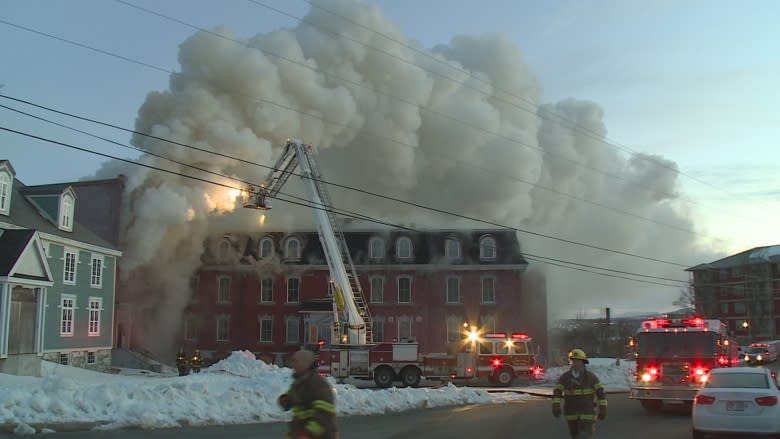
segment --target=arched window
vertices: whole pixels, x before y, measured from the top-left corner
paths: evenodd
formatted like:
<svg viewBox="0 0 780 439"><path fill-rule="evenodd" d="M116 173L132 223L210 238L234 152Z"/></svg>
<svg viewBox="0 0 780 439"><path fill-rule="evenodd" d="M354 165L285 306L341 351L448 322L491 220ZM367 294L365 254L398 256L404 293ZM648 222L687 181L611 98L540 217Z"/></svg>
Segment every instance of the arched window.
<svg viewBox="0 0 780 439"><path fill-rule="evenodd" d="M378 237L372 237L369 242L369 259L379 259L384 258L385 254L385 244L383 239Z"/></svg>
<svg viewBox="0 0 780 439"><path fill-rule="evenodd" d="M461 257L461 246L459 241L455 238L447 238L445 241L445 257L452 259L457 259Z"/></svg>
<svg viewBox="0 0 780 439"><path fill-rule="evenodd" d="M286 243L285 250L285 257L289 259L300 259L300 251L301 253L300 245L300 241L296 238L289 238Z"/></svg>
<svg viewBox="0 0 780 439"><path fill-rule="evenodd" d="M11 189L11 185L9 176L4 172L0 171L0 212L7 213L9 212L10 205Z"/></svg>
<svg viewBox="0 0 780 439"><path fill-rule="evenodd" d="M396 254L398 258L412 258L412 243L410 238L406 237L401 237L397 239L396 248Z"/></svg>
<svg viewBox="0 0 780 439"><path fill-rule="evenodd" d="M270 257L273 253L273 240L268 237L261 239L259 246L259 258L264 259Z"/></svg>
<svg viewBox="0 0 780 439"><path fill-rule="evenodd" d="M227 239L223 239L220 243L219 246L218 255L220 260L224 260L228 257L230 250L230 243Z"/></svg>
<svg viewBox="0 0 780 439"><path fill-rule="evenodd" d="M70 193L67 193L62 196L61 201L59 220L59 224L60 228L64 230L71 231L73 224L74 198Z"/></svg>
<svg viewBox="0 0 780 439"><path fill-rule="evenodd" d="M480 239L480 259L487 259L487 260L496 258L496 243L495 239L489 236L486 236Z"/></svg>

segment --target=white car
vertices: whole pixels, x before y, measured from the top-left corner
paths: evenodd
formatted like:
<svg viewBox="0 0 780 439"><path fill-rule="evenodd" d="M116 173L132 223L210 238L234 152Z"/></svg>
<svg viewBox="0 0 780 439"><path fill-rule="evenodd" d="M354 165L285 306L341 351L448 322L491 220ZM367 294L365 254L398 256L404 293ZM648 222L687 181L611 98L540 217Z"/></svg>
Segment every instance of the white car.
<svg viewBox="0 0 780 439"><path fill-rule="evenodd" d="M773 372L764 368L742 367L722 368L712 370L705 385L697 394L695 398L692 413L693 439L703 438L708 434L724 433L729 434L780 434L780 392Z"/></svg>

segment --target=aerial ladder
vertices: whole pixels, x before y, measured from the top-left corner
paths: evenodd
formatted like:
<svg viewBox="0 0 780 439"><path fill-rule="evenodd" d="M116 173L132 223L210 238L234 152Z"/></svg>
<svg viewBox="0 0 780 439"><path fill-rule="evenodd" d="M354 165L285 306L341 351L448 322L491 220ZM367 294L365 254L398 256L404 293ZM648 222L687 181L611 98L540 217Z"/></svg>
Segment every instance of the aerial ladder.
<svg viewBox="0 0 780 439"><path fill-rule="evenodd" d="M362 289L343 233L337 225L331 200L319 169L316 153L312 145L304 145L297 139L288 139L284 150L261 185L257 187L249 184L244 194L244 207L265 210L270 210L267 200L275 198L290 176L299 175L305 186L313 209L315 222L330 273L329 292L332 296L334 318L331 343L358 346L372 345L372 328L370 315ZM295 173L296 168L300 169L300 174ZM346 335L341 331L346 328Z"/></svg>

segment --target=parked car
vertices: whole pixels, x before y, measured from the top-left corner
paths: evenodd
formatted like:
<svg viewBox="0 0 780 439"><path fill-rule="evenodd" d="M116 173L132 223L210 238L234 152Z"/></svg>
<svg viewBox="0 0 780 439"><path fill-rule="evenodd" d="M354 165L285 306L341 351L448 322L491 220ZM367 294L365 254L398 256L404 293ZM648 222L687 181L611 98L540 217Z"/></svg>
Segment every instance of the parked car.
<svg viewBox="0 0 780 439"><path fill-rule="evenodd" d="M780 434L780 393L774 372L765 368L736 367L715 369L709 374L706 384L697 394L695 398L692 413L693 439L703 438L708 434Z"/></svg>

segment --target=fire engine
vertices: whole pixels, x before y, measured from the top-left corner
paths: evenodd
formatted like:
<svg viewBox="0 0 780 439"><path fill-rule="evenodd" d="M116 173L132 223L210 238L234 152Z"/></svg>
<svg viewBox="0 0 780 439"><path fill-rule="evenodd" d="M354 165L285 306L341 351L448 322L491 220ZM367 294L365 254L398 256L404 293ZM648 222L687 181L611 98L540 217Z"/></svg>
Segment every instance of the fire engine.
<svg viewBox="0 0 780 439"><path fill-rule="evenodd" d="M388 387L398 380L405 386L417 386L423 377L427 379L472 379L486 376L495 384L508 385L517 377L539 378L543 372L536 362L531 338L525 333L496 333L481 335L472 327L460 352L453 354L420 354L418 343L410 339L392 343L372 344L371 317L344 236L337 226L332 205L319 169L314 148L295 140L288 139L285 149L260 187L248 186L244 192L244 207L265 210L270 209L266 201L275 197L295 170L299 168L314 211L314 218L331 277L329 292L333 308L332 342L327 348L323 339L317 347L320 372L340 379L347 378L372 379L380 387Z"/></svg>
<svg viewBox="0 0 780 439"><path fill-rule="evenodd" d="M659 411L665 402L691 404L697 391L707 382L709 372L715 368L737 366L739 362L737 341L729 336L725 324L719 320L711 320L698 317L684 319L673 319L663 318L643 321L637 333L636 342L636 362L635 381L631 386L630 398L638 399L647 411Z"/></svg>

